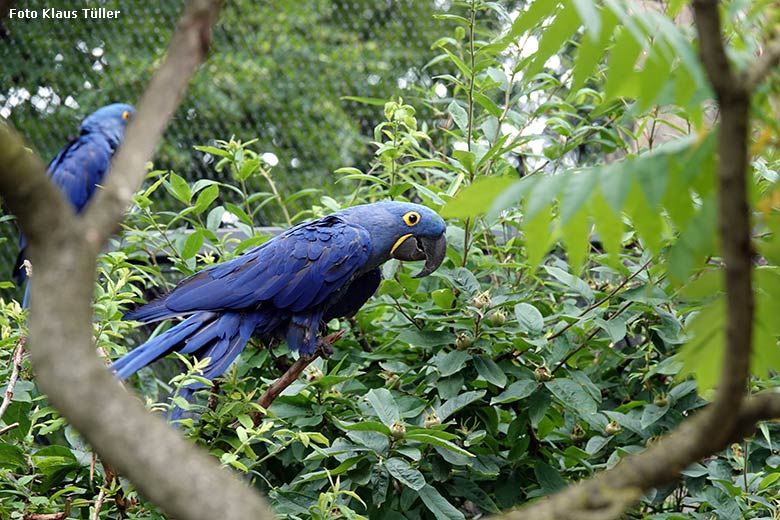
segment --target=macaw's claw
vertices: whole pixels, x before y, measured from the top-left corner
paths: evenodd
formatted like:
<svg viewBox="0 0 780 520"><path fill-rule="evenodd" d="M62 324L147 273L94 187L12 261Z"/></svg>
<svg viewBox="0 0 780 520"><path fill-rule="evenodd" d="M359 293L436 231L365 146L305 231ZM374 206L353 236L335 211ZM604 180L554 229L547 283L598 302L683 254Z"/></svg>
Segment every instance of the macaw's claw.
<svg viewBox="0 0 780 520"><path fill-rule="evenodd" d="M341 339L346 330L342 329L317 340L315 354L316 355L318 351L322 357L326 359L330 357L334 353L333 344Z"/></svg>

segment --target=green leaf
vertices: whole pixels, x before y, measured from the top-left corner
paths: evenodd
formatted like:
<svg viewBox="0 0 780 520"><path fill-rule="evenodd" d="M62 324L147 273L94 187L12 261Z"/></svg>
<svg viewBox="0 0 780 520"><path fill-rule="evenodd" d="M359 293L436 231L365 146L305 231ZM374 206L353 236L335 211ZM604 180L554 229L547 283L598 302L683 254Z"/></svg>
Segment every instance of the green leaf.
<svg viewBox="0 0 780 520"><path fill-rule="evenodd" d="M555 235L551 232L552 222L552 209L551 205L547 205L532 218L524 222L524 229L526 237L525 246L529 265L536 267L540 265L545 255L549 250L555 239Z"/></svg>
<svg viewBox="0 0 780 520"><path fill-rule="evenodd" d="M690 219L669 250L668 271L672 280L679 282L683 282L689 279L692 272L703 266L709 257L716 254L717 248L716 242L717 238L717 205L714 195L703 200L696 214Z"/></svg>
<svg viewBox="0 0 780 520"><path fill-rule="evenodd" d="M27 468L27 461L24 452L16 446L5 443L0 443L0 467L14 471L15 470Z"/></svg>
<svg viewBox="0 0 780 520"><path fill-rule="evenodd" d="M523 379L513 383L503 392L491 400L491 406L504 403L513 402L528 397L536 391L538 384L535 380L529 379Z"/></svg>
<svg viewBox="0 0 780 520"><path fill-rule="evenodd" d="M683 367L678 376L679 381L690 375L695 375L700 391L704 392L714 388L720 378L724 347L725 304L723 296L719 296L700 310L686 325L686 330L692 338L680 349L679 358L683 363Z"/></svg>
<svg viewBox="0 0 780 520"><path fill-rule="evenodd" d="M455 296L451 288L445 288L443 289L437 289L431 293L431 297L433 301L439 308L444 309L452 309L455 301Z"/></svg>
<svg viewBox="0 0 780 520"><path fill-rule="evenodd" d="M378 292L379 295L387 295L396 300L402 298L404 293L404 289L402 285L397 281L393 279L386 279L381 282Z"/></svg>
<svg viewBox="0 0 780 520"><path fill-rule="evenodd" d="M453 100L448 107L448 111L456 124L465 135L468 131L468 113L457 101Z"/></svg>
<svg viewBox="0 0 780 520"><path fill-rule="evenodd" d="M439 213L444 218L474 218L487 212L498 196L517 181L517 179L508 177L481 177L469 186L462 190L441 209Z"/></svg>
<svg viewBox="0 0 780 520"><path fill-rule="evenodd" d="M558 52L566 41L573 37L580 26L580 22L576 14L576 11L566 4L563 8L559 9L555 18L544 30L539 41L537 52L534 55L533 61L528 65L524 71L525 77L532 77L541 71L546 61L554 54Z"/></svg>
<svg viewBox="0 0 780 520"><path fill-rule="evenodd" d="M379 418L386 426L391 427L397 423L401 423L401 413L390 391L385 388L376 388L368 391L365 397Z"/></svg>
<svg viewBox="0 0 780 520"><path fill-rule="evenodd" d="M655 101L659 98L663 91L663 86L674 78L670 77L671 62L660 54L655 48L648 56L644 63L641 71L638 75L640 89L638 98L637 98L639 110L644 111L652 107Z"/></svg>
<svg viewBox="0 0 780 520"><path fill-rule="evenodd" d="M203 189L199 194L196 200L193 211L197 214L199 214L206 210L219 195L219 187L216 183L211 185Z"/></svg>
<svg viewBox="0 0 780 520"><path fill-rule="evenodd" d="M459 162L464 168L468 173L473 173L476 157L474 153L470 151L466 150L454 150L452 153L453 158Z"/></svg>
<svg viewBox="0 0 780 520"><path fill-rule="evenodd" d="M590 231L591 227L586 210L582 209L577 215L566 223L562 225L562 237L566 250L568 262L573 272L580 272L590 250Z"/></svg>
<svg viewBox="0 0 780 520"><path fill-rule="evenodd" d="M641 428L645 429L654 424L664 416L669 409L669 405L663 406L658 406L653 404L649 404L644 407L640 422L641 422Z"/></svg>
<svg viewBox="0 0 780 520"><path fill-rule="evenodd" d="M236 174L237 179L240 181L245 181L254 174L260 170L261 160L258 158L253 158L244 161L241 165L240 168Z"/></svg>
<svg viewBox="0 0 780 520"><path fill-rule="evenodd" d="M387 99L381 98L366 97L352 96L343 96L339 99L370 105L379 106L383 106L387 103Z"/></svg>
<svg viewBox="0 0 780 520"><path fill-rule="evenodd" d="M624 26L619 28L614 44L606 65L606 80L604 86L605 101L628 93L621 89L627 79L633 76L634 72L634 67L642 49L642 45L632 33L630 29Z"/></svg>
<svg viewBox="0 0 780 520"><path fill-rule="evenodd" d="M609 205L599 189L591 199L590 204L590 214L594 220L595 229L602 244L606 252L616 258L622 249L622 238L624 225L622 219Z"/></svg>
<svg viewBox="0 0 780 520"><path fill-rule="evenodd" d="M381 422L361 420L360 422L352 423L343 422L334 417L334 420L339 428L341 428L346 431L372 431L381 433L388 436L390 435L390 428Z"/></svg>
<svg viewBox="0 0 780 520"><path fill-rule="evenodd" d="M593 302L594 298L593 291L584 281L577 277L572 275L561 269L553 266L544 266L544 269L551 275L566 286L568 288L579 294L589 302Z"/></svg>
<svg viewBox="0 0 780 520"><path fill-rule="evenodd" d="M428 433L413 433L405 435L404 439L408 441L415 441L439 447L467 457L476 457L472 453L449 441L435 436Z"/></svg>
<svg viewBox="0 0 780 520"><path fill-rule="evenodd" d="M633 162L633 170L640 189L651 209L656 212L663 197L668 182L669 158L668 154L659 152L644 155Z"/></svg>
<svg viewBox="0 0 780 520"><path fill-rule="evenodd" d="M629 195L628 204L626 211L629 215L639 236L645 243L648 249L657 254L661 251L666 228L661 212L655 209L648 204L646 197L642 195L639 188L635 187Z"/></svg>
<svg viewBox="0 0 780 520"><path fill-rule="evenodd" d="M578 383L570 379L564 378L559 378L544 383L548 390L563 404L578 412L581 415L588 415L596 413L598 404L587 390Z"/></svg>
<svg viewBox="0 0 780 520"><path fill-rule="evenodd" d="M571 91L576 92L583 86L601 60L607 50L609 41L611 38L618 20L613 11L609 9L605 9L601 11L602 19L602 28L598 37L594 38L582 38L580 42L575 56L574 63L573 77Z"/></svg>
<svg viewBox="0 0 780 520"><path fill-rule="evenodd" d="M186 204L189 204L191 200L191 192L188 183L181 177L175 173L171 172L168 181L163 182L167 191L178 200Z"/></svg>
<svg viewBox="0 0 780 520"><path fill-rule="evenodd" d="M243 209L229 202L225 204L226 209L232 214L236 216L241 222L249 226L253 226L253 222L251 218Z"/></svg>
<svg viewBox="0 0 780 520"><path fill-rule="evenodd" d="M478 355L473 358L474 365L480 377L481 377L488 382L502 388L506 385L507 377L498 365L489 357L482 355Z"/></svg>
<svg viewBox="0 0 780 520"><path fill-rule="evenodd" d="M478 391L469 391L458 395L446 401L436 410L436 414L442 422L446 421L452 414L475 401L479 400L486 394L486 390L480 390Z"/></svg>
<svg viewBox="0 0 780 520"><path fill-rule="evenodd" d="M465 520L465 516L433 487L427 484L417 492L427 508L433 513L437 520Z"/></svg>
<svg viewBox="0 0 780 520"><path fill-rule="evenodd" d="M562 184L562 194L560 203L559 216L561 223L565 224L576 217L581 217L583 205L592 197L594 190L594 186L598 183L599 177L598 172L591 170L585 170L585 171L570 173L563 176L565 180Z"/></svg>
<svg viewBox="0 0 780 520"><path fill-rule="evenodd" d="M219 148L211 146L204 146L196 145L192 147L196 150L213 155L221 157L230 158L230 153L226 150Z"/></svg>
<svg viewBox="0 0 780 520"><path fill-rule="evenodd" d="M391 476L406 486L414 490L418 491L426 485L425 479L421 472L411 467L409 463L403 459L395 457L391 457L384 462L384 464Z"/></svg>
<svg viewBox="0 0 780 520"><path fill-rule="evenodd" d="M566 487L566 483L557 470L548 464L541 462L537 462L534 466L534 473L537 481L542 491L545 495L554 493L555 492Z"/></svg>
<svg viewBox="0 0 780 520"><path fill-rule="evenodd" d="M32 457L32 461L37 469L48 476L65 468L78 466L78 462L73 452L64 446L52 445L39 449Z"/></svg>
<svg viewBox="0 0 780 520"><path fill-rule="evenodd" d="M194 257L200 250L204 243L204 231L201 229L197 229L188 236L181 251L181 257L184 261Z"/></svg>
<svg viewBox="0 0 780 520"><path fill-rule="evenodd" d="M452 332L446 331L416 330L411 330L407 329L396 337L399 342L419 347L438 347L453 344L455 340L455 336Z"/></svg>
<svg viewBox="0 0 780 520"><path fill-rule="evenodd" d="M514 308L514 312L519 326L522 331L530 335L535 336L541 335L543 331L544 321L542 314L536 307L527 303L523 302L518 304Z"/></svg>
<svg viewBox="0 0 780 520"><path fill-rule="evenodd" d="M568 180L568 175L552 175L554 176L528 177L519 182L530 182L534 183L530 194L525 198L524 217L526 220L531 219L541 212L547 209L556 199L563 186ZM537 179L534 181L525 179Z"/></svg>
<svg viewBox="0 0 780 520"><path fill-rule="evenodd" d="M387 491L389 487L389 475L387 469L381 465L374 465L371 478L372 501L377 506L381 506L385 501L387 497Z"/></svg>
<svg viewBox="0 0 780 520"><path fill-rule="evenodd" d="M536 0L524 11L516 19L513 23L508 35L509 40L516 40L526 32L554 14L558 3L547 0Z"/></svg>
<svg viewBox="0 0 780 520"><path fill-rule="evenodd" d="M442 355L437 355L432 361L442 377L446 377L456 373L463 369L466 363L472 356L466 352L458 350L455 350Z"/></svg>
<svg viewBox="0 0 780 520"><path fill-rule="evenodd" d="M591 39L595 41L599 38L601 27L601 18L596 5L592 0L572 0L573 4L579 15L582 25Z"/></svg>
<svg viewBox="0 0 780 520"><path fill-rule="evenodd" d="M616 214L620 214L624 209L624 203L634 183L633 169L631 167L631 161L624 161L604 168L600 169L600 181L599 185L601 193L609 204L611 208Z"/></svg>

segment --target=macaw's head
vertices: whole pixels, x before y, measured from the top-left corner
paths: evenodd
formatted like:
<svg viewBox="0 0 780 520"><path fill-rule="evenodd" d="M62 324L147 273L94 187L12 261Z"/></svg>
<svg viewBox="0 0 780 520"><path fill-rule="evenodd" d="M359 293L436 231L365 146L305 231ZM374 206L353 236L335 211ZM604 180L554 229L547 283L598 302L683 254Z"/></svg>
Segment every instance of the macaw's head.
<svg viewBox="0 0 780 520"><path fill-rule="evenodd" d="M369 231L372 241L372 250L370 263L380 264L391 258L407 261L425 260L424 268L415 277L424 277L436 270L444 259L446 250L445 223L437 213L427 207L412 203L389 201L357 206L344 210L356 224L361 225Z"/></svg>
<svg viewBox="0 0 780 520"><path fill-rule="evenodd" d="M124 135L125 128L135 113L135 109L131 106L126 104L116 103L102 107L85 118L80 127L81 133L99 133L104 135L114 146L118 146Z"/></svg>

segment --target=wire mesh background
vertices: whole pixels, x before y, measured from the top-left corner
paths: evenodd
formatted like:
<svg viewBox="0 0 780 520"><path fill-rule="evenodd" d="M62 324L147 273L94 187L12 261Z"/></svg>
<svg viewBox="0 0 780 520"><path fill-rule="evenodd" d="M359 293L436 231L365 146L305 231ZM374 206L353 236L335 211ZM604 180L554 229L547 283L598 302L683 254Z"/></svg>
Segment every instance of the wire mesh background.
<svg viewBox="0 0 780 520"><path fill-rule="evenodd" d="M273 175L287 193L309 185L319 187L334 183L333 170L343 166L364 166L371 158L372 128L382 120L382 107L343 99L346 95L384 99L396 96L409 97L432 87L431 72L424 67L435 54L430 45L448 29L435 15L454 8L449 2L438 0L306 0L294 2L260 2L241 0L226 3L214 32L212 53L198 72L155 157L155 168L170 169L191 180L204 177L222 179L209 156L193 150L193 145L212 144L214 139L260 139L252 148L277 160ZM47 161L76 133L80 120L96 108L112 102L137 102L156 65L161 59L184 2L180 1L150 3L134 0L118 2L38 0L14 4L15 16L0 21L0 116L9 120ZM16 252L17 231L12 221L0 223L0 281L9 279ZM121 11L116 19L90 19L82 9L102 7ZM75 12L76 19L49 18L54 12Z"/></svg>

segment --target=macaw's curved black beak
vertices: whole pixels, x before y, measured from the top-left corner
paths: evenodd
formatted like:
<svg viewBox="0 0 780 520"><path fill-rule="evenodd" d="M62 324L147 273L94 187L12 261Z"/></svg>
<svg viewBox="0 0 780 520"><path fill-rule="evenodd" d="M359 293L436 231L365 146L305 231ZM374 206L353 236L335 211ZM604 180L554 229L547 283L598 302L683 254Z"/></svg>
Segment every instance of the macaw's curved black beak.
<svg viewBox="0 0 780 520"><path fill-rule="evenodd" d="M411 234L401 237L396 243L391 253L391 257L405 261L425 260L425 264L422 270L413 277L418 278L427 276L437 269L444 260L446 251L446 241L445 234L443 233L438 237L434 238L426 237L418 237Z"/></svg>

